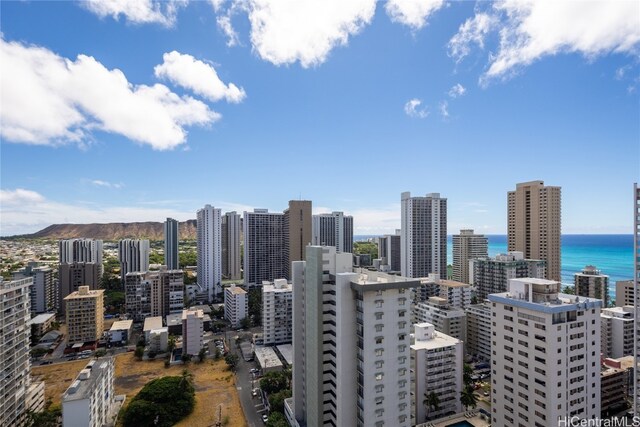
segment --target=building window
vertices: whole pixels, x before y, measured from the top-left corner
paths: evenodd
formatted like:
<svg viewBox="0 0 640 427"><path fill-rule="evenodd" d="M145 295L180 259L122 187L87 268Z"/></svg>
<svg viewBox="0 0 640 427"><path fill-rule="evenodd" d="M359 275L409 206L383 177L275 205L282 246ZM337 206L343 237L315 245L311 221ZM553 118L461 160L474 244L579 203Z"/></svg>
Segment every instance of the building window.
<svg viewBox="0 0 640 427"><path fill-rule="evenodd" d="M383 380L384 374L380 372L381 373L376 373L375 375L375 379L376 381L380 381Z"/></svg>

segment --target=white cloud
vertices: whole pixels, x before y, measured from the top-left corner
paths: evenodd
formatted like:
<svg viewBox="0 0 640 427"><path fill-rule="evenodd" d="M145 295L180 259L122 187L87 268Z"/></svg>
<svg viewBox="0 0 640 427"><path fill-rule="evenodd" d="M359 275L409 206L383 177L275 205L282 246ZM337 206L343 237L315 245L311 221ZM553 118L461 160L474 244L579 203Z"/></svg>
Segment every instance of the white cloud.
<svg viewBox="0 0 640 427"><path fill-rule="evenodd" d="M109 70L91 56L79 55L75 61L61 57L45 48L0 40L0 61L3 65L0 100L2 105L0 116L2 124L0 133L7 141L39 145L53 145L73 142L81 144L91 139L91 131L96 130L119 134L159 150L171 149L185 142L187 133L184 127L194 125L207 125L216 121L221 117L204 103L189 96L178 96L163 85L135 85L129 82L123 72L117 69Z"/></svg>
<svg viewBox="0 0 640 427"><path fill-rule="evenodd" d="M640 3L636 1L559 1L508 0L494 3L491 12L496 25L483 27L477 23L486 19L485 13L480 13L460 26L460 31L451 40L449 45L451 55L458 60L463 58L469 51L469 44L473 42L481 44L490 27L498 32L500 41L497 53L490 55L488 68L481 80L482 84L493 78L507 77L545 56L563 53L580 53L590 59L610 53L638 54L640 42Z"/></svg>
<svg viewBox="0 0 640 427"><path fill-rule="evenodd" d="M102 18L110 16L117 20L122 16L128 21L136 24L151 23L157 23L169 27L175 23L177 10L187 4L188 0L164 0L160 1L152 0L85 0L80 2L86 9Z"/></svg>
<svg viewBox="0 0 640 427"><path fill-rule="evenodd" d="M228 13L227 15L221 15L216 18L216 22L218 27L223 33L227 38L227 43L226 43L228 47L233 47L240 44L239 37L232 24L231 17Z"/></svg>
<svg viewBox="0 0 640 427"><path fill-rule="evenodd" d="M347 45L350 36L357 34L373 20L376 4L376 0L328 0L324 1L300 0L293 2L278 0L237 0L247 11L251 27L251 40L254 51L263 59L277 65L284 65L298 62L305 68L318 65L325 62L332 48Z"/></svg>
<svg viewBox="0 0 640 427"><path fill-rule="evenodd" d="M385 9L392 22L404 24L415 30L419 30L425 26L430 15L441 8L444 4L444 0L388 0L385 5Z"/></svg>
<svg viewBox="0 0 640 427"><path fill-rule="evenodd" d="M122 188L124 185L120 183L112 183L107 181L99 180L92 180L91 183L96 186L103 187L118 189Z"/></svg>
<svg viewBox="0 0 640 427"><path fill-rule="evenodd" d="M29 203L40 202L45 198L38 193L33 191L18 188L14 190L6 190L0 189L0 205L17 205L25 203Z"/></svg>
<svg viewBox="0 0 640 427"><path fill-rule="evenodd" d="M494 29L499 19L493 15L485 13L477 13L473 18L469 18L460 26L457 34L452 37L448 44L449 50L449 55L459 62L470 53L471 49L470 45L473 43L477 44L481 49L484 48L484 40L487 34Z"/></svg>
<svg viewBox="0 0 640 427"><path fill-rule="evenodd" d="M346 215L352 215L354 219L354 234L393 234L395 230L400 228L400 215L401 211L399 203L395 203L379 208L362 208L344 211Z"/></svg>
<svg viewBox="0 0 640 427"><path fill-rule="evenodd" d="M235 84L231 83L227 85L219 78L215 69L212 65L196 59L192 56L187 54L182 54L176 51L163 54L163 63L154 67L154 73L157 78L168 80L177 85L188 89L192 91L196 94L207 98L212 101L218 101L224 99L233 103L240 103L246 96L244 89L238 88Z"/></svg>
<svg viewBox="0 0 640 427"><path fill-rule="evenodd" d="M439 107L440 113L444 119L448 118L450 114L449 115L448 107L448 103L447 101L443 101L439 103Z"/></svg>
<svg viewBox="0 0 640 427"><path fill-rule="evenodd" d="M466 92L466 88L465 88L459 83L458 83L452 87L449 91L448 94L451 98L455 98L463 96Z"/></svg>
<svg viewBox="0 0 640 427"><path fill-rule="evenodd" d="M418 108L422 105L422 101L416 98L410 100L405 104L404 109L405 113L410 117L419 118L425 118L429 115L429 111L425 108Z"/></svg>

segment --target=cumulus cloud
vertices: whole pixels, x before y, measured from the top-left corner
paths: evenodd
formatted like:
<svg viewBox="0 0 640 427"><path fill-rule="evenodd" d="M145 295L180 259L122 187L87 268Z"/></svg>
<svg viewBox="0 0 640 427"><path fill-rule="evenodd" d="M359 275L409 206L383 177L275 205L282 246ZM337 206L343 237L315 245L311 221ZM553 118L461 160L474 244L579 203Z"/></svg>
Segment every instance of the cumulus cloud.
<svg viewBox="0 0 640 427"><path fill-rule="evenodd" d="M444 4L444 0L388 0L385 5L385 9L392 22L403 24L408 26L415 30L419 30L425 26L430 15L440 9Z"/></svg>
<svg viewBox="0 0 640 427"><path fill-rule="evenodd" d="M227 43L226 43L228 47L233 47L239 44L239 37L232 24L230 15L223 15L216 18L216 22L218 27L223 33L227 38Z"/></svg>
<svg viewBox="0 0 640 427"><path fill-rule="evenodd" d="M174 25L178 9L185 6L188 2L187 0L164 0L160 1L154 0L85 0L80 2L83 7L102 18L110 16L117 20L122 16L127 21L135 24L156 23L169 27Z"/></svg>
<svg viewBox="0 0 640 427"><path fill-rule="evenodd" d="M497 53L490 55L488 68L480 82L486 82L493 78L508 77L522 68L546 56L562 53L579 53L590 59L609 53L619 53L637 55L640 42L640 26L638 20L640 13L640 3L636 1L589 1L585 2L563 1L508 0L493 3L488 15L484 12L479 13L462 25L459 31L451 40L449 44L450 55L459 60L469 53L469 44L476 43L481 46L485 36L491 30L497 31L499 38L499 47ZM496 25L479 25L488 19Z"/></svg>
<svg viewBox="0 0 640 427"><path fill-rule="evenodd" d="M124 184L118 183L112 183L107 181L101 180L92 180L91 183L96 186L103 187L118 189L122 188Z"/></svg>
<svg viewBox="0 0 640 427"><path fill-rule="evenodd" d="M420 108L423 102L419 99L415 98L410 100L405 104L404 109L405 113L410 117L419 118L426 118L429 114L427 108Z"/></svg>
<svg viewBox="0 0 640 427"><path fill-rule="evenodd" d="M459 83L458 83L452 87L449 91L448 93L451 98L455 98L463 96L466 92L466 88L465 88Z"/></svg>
<svg viewBox="0 0 640 427"><path fill-rule="evenodd" d="M154 67L154 73L157 78L169 80L172 83L190 90L196 94L207 98L212 101L218 101L224 99L233 103L240 103L246 96L244 89L238 88L235 84L231 83L227 85L219 78L215 69L212 65L196 59L192 56L187 54L182 54L176 51L163 54L163 63Z"/></svg>
<svg viewBox="0 0 640 427"><path fill-rule="evenodd" d="M6 141L42 145L54 145L72 142L81 143L91 139L91 131L98 130L117 134L159 150L171 149L185 142L187 133L184 127L195 125L209 125L221 117L204 103L189 96L179 96L163 85L135 85L129 82L123 72L117 69L109 70L92 56L78 55L75 61L60 56L45 48L0 39L0 61L3 65L0 100L2 104L0 119L2 123L0 134Z"/></svg>
<svg viewBox="0 0 640 427"><path fill-rule="evenodd" d="M277 0L250 0L240 2L247 13L251 26L251 42L254 50L262 59L277 65L285 65L299 62L304 69L325 62L331 50L338 46L343 46L347 44L350 36L358 34L373 18L376 5L376 0L328 0L324 1L302 0L292 2Z"/></svg>
<svg viewBox="0 0 640 427"><path fill-rule="evenodd" d="M25 203L33 203L40 202L44 201L44 197L39 194L39 193L29 190L19 188L14 190L8 190L0 189L0 205L17 205Z"/></svg>

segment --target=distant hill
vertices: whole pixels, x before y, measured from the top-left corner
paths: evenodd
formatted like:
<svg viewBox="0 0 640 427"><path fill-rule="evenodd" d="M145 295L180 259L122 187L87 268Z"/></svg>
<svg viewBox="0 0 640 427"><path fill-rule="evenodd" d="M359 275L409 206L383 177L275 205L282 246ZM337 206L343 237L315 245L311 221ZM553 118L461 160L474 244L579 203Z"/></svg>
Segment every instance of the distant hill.
<svg viewBox="0 0 640 427"><path fill-rule="evenodd" d="M17 236L12 236L29 239L56 239L89 238L107 240L117 240L127 238L145 239L154 240L163 240L163 223L159 222L134 222L132 223L82 224L54 224L32 234ZM186 220L188 221L179 223L179 238L182 240L196 240L196 220Z"/></svg>

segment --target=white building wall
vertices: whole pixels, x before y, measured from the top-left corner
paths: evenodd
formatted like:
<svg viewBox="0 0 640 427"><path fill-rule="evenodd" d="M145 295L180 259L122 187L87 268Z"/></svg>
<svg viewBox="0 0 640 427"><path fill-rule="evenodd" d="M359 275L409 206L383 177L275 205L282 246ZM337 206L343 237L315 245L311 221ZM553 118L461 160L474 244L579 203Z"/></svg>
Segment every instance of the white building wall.
<svg viewBox="0 0 640 427"><path fill-rule="evenodd" d="M207 293L209 301L213 301L221 291L222 270L221 261L221 210L213 207L210 205L205 205L205 207L197 211L197 281L201 288Z"/></svg>

